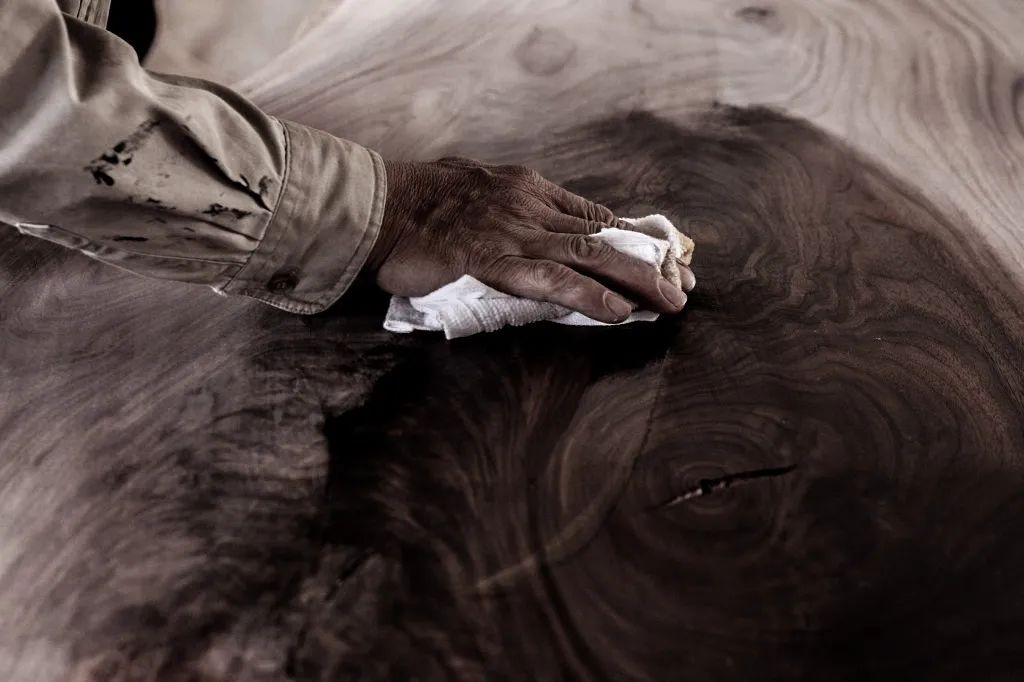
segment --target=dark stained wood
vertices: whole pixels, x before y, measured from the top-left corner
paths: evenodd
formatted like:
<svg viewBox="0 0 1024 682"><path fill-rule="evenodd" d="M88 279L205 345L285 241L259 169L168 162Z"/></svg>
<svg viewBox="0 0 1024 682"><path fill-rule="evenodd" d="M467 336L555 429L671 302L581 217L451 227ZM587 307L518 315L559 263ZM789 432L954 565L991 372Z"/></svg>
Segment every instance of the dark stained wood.
<svg viewBox="0 0 1024 682"><path fill-rule="evenodd" d="M329 423L336 511L329 525L342 541L379 550L396 565L380 633L364 664L402 678L417 670L422 679L1016 679L1024 669L1024 554L1012 539L1024 528L1021 298L990 255L963 241L963 230L937 213L905 185L806 124L763 110L724 109L693 128L680 128L643 114L589 128L564 143L551 164L588 174L570 184L628 213L635 202L671 207L701 248L695 267L700 286L681 320L600 334L541 327L434 347L380 384L363 407Z"/></svg>

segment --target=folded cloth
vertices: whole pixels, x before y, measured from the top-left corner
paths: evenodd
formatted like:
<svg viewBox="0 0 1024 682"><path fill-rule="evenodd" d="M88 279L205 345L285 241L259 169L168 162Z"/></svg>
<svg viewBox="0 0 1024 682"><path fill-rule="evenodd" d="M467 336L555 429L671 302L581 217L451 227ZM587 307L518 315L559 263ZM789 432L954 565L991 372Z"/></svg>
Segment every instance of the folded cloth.
<svg viewBox="0 0 1024 682"><path fill-rule="evenodd" d="M494 331L505 326L518 326L539 321L550 321L559 324L579 326L605 326L609 325L555 304L516 297L497 291L468 274L422 297L392 297L383 328L393 332L406 333L416 330L444 331L447 340L484 332ZM628 229L606 228L593 236L619 251L660 269L663 275L677 286L681 284L678 263L689 264L694 246L693 241L679 232L667 218L658 214L636 219L623 219L632 226ZM639 309L619 324L657 320L658 313Z"/></svg>

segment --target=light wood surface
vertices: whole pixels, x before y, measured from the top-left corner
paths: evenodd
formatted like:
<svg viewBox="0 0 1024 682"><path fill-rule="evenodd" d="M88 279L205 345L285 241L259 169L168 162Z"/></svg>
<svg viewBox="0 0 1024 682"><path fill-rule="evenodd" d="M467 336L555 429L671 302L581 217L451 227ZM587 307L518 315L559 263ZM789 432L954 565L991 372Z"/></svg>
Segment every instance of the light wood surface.
<svg viewBox="0 0 1024 682"><path fill-rule="evenodd" d="M474 2L435 2L343 3L319 27L240 87L272 112L318 126L390 153L428 158L460 148L481 154L493 149L515 151L542 131L637 109L679 118L716 100L730 105L770 105L808 120L911 180L938 208L958 216L999 253L1013 272L1023 272L1024 158L1024 54L1019 37L1024 31L1024 12L1015 0L909 0L893 3L832 0L752 4L714 0L613 0Z"/></svg>
<svg viewBox="0 0 1024 682"><path fill-rule="evenodd" d="M15 681L49 679L717 679L1018 679L1024 669L1024 555L1015 539L1023 529L1024 237L1024 6L1012 0L904 2L830 0L750 4L705 0L567 0L375 2L345 0L268 55L254 50L243 66L207 64L268 110L409 159L461 154L530 165L626 215L663 210L696 239L697 288L683 317L657 325L605 331L532 328L449 344L431 336L393 337L380 330L383 299L357 290L330 314L305 319L192 288L141 280L44 243L0 233L0 674Z"/></svg>
<svg viewBox="0 0 1024 682"><path fill-rule="evenodd" d="M154 0L159 19L157 34L145 62L146 67L156 71L187 75L227 84L249 76L272 61L284 50L302 36L310 22L318 22L336 5L336 0L217 0ZM133 2L137 0L120 0L120 2Z"/></svg>

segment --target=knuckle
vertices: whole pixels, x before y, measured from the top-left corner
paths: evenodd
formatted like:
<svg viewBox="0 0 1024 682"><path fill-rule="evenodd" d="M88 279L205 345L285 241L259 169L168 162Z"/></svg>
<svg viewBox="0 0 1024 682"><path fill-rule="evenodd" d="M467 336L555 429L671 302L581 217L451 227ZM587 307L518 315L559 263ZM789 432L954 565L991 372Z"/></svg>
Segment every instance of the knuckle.
<svg viewBox="0 0 1024 682"><path fill-rule="evenodd" d="M539 181L541 177L539 173L533 169L529 167L521 165L509 165L501 167L505 174L512 178L523 181L530 182L534 182Z"/></svg>
<svg viewBox="0 0 1024 682"><path fill-rule="evenodd" d="M592 261L606 258L607 254L605 250L606 247L598 242L585 236L571 237L567 242L567 249L571 258L580 261Z"/></svg>
<svg viewBox="0 0 1024 682"><path fill-rule="evenodd" d="M490 170L484 167L474 166L469 172L472 179L476 184L489 185L495 175Z"/></svg>
<svg viewBox="0 0 1024 682"><path fill-rule="evenodd" d="M529 265L529 275L531 283L543 289L553 289L558 288L566 282L567 269L559 264L552 261L538 261Z"/></svg>
<svg viewBox="0 0 1024 682"><path fill-rule="evenodd" d="M588 212L590 219L603 223L609 223L615 220L615 217L612 211L603 205L590 202L588 202Z"/></svg>

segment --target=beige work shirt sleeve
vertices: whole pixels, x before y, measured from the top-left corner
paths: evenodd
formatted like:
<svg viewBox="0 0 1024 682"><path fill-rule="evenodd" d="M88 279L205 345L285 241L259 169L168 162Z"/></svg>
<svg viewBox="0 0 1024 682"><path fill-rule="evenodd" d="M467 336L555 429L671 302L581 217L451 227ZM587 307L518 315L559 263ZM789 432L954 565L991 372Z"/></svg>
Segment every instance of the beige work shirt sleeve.
<svg viewBox="0 0 1024 682"><path fill-rule="evenodd" d="M386 191L384 164L375 152L317 130L269 116L232 90L208 82L147 72L129 45L91 22L105 23L106 2L63 1L80 9L63 13L55 0L5 0L0 3L0 219L27 234L74 248L92 257L146 276L208 285L219 292L249 296L292 312L315 313L339 299L365 262L379 232Z"/></svg>

